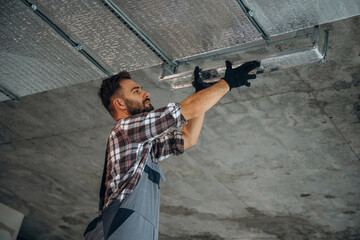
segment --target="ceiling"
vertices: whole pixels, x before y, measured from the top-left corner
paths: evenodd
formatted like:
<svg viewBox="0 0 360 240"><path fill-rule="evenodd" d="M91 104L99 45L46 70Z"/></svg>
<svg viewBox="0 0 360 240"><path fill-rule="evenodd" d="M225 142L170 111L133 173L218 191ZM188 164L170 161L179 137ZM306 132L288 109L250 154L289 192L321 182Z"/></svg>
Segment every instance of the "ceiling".
<svg viewBox="0 0 360 240"><path fill-rule="evenodd" d="M87 224L96 214L98 192L102 170L106 138L114 122L103 108L96 94L103 77L125 69L132 72L132 78L150 92L154 105L159 108L171 101L179 102L194 92L191 87L172 91L168 82L158 80L163 73L163 65L177 66L177 72L192 70L195 65L204 67L222 64L225 60L242 61L265 58L280 53L289 53L304 46L304 40L295 38L303 31L320 24L320 35L329 30L326 62L294 67L290 69L262 74L252 82L252 87L232 90L207 114L198 145L179 156L161 162L168 180L162 184L160 227L160 239L358 239L360 235L360 127L360 41L360 1L354 1L283 1L215 1L198 2L190 1L61 1L18 1L2 1L0 8L1 69L0 88L0 201L25 215L19 235L21 239L80 239ZM281 42L276 39L288 39Z"/></svg>
<svg viewBox="0 0 360 240"><path fill-rule="evenodd" d="M356 0L343 1L331 0L291 1L279 0L266 3L261 1L229 0L222 2L213 0L205 1L184 1L176 0L166 1L156 0L152 1L102 0L83 1L51 0L14 0L2 1L0 8L1 30L1 60L0 100L17 99L32 94L101 78L123 70L132 71L162 64L170 65L172 72L178 67L179 61L188 63L193 56L208 54L207 59L234 47L253 45L261 45L277 36L322 24L355 16L360 14L360 3Z"/></svg>

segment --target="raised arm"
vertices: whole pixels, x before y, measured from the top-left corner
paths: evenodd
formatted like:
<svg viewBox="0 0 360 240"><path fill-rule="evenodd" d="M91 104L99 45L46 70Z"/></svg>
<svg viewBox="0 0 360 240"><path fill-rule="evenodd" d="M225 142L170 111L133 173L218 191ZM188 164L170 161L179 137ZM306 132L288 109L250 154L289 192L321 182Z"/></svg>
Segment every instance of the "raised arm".
<svg viewBox="0 0 360 240"><path fill-rule="evenodd" d="M184 126L181 132L184 140L184 150L185 150L195 145L196 145L197 142L200 134L204 119L205 113L203 113L199 116L188 120L188 121L187 125Z"/></svg>
<svg viewBox="0 0 360 240"><path fill-rule="evenodd" d="M188 120L198 117L203 114L217 103L230 89L228 85L225 80L221 80L209 88L208 88L198 92L190 96L180 103L182 113L185 119Z"/></svg>
<svg viewBox="0 0 360 240"><path fill-rule="evenodd" d="M226 73L223 79L209 87L204 83L199 74L201 70L197 67L195 68L194 75L194 80L193 84L196 90L196 93L190 96L180 103L182 114L187 121L188 119L188 124L182 129L182 133L184 141L184 148L187 149L193 146L197 143L203 123L205 112L215 105L231 88L239 87L244 85L248 87L251 85L247 80L256 78L256 75L250 75L247 73L260 65L260 63L256 61L246 63L237 68L233 69L231 64L228 60L226 63Z"/></svg>
<svg viewBox="0 0 360 240"><path fill-rule="evenodd" d="M184 148L185 150L193 146L197 143L203 123L205 115L205 111L198 116L190 119L189 118L187 125L184 126L182 130L182 134L184 141ZM200 67L196 67L194 71L194 78L193 85L195 89L196 93L205 89L212 85L213 85L213 83L209 84L210 83L205 83L200 75L201 71ZM191 101L189 101L189 104L191 104Z"/></svg>
<svg viewBox="0 0 360 240"><path fill-rule="evenodd" d="M204 113L216 104L227 92L233 88L239 87L244 85L250 87L249 79L255 79L257 75L249 75L248 73L252 70L260 66L260 62L256 61L249 62L245 63L238 68L232 69L232 64L228 61L226 61L226 70L224 78L219 81L215 84L210 87L196 93L192 95L187 98L182 102L180 104L184 118L187 120L197 117Z"/></svg>

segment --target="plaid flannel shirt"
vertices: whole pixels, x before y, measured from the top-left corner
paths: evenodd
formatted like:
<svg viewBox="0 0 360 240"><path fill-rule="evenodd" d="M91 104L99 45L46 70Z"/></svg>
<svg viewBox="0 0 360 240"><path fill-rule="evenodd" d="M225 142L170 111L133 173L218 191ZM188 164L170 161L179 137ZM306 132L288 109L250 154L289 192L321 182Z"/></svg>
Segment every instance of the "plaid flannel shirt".
<svg viewBox="0 0 360 240"><path fill-rule="evenodd" d="M106 187L104 208L115 202L121 202L133 191L143 172L148 158L148 154L150 154L152 161L156 163L172 155L178 155L184 152L184 145L182 133L174 128L181 127L187 123L181 113L180 104L170 103L167 106L150 112L138 114L121 120L116 124L109 135L107 149L108 153L107 164L107 170L105 182Z"/></svg>

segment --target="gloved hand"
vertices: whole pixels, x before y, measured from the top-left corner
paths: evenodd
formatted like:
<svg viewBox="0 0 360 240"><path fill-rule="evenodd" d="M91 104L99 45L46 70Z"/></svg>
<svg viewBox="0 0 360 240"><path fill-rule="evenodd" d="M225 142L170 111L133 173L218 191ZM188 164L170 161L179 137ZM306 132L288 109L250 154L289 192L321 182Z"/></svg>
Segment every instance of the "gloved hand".
<svg viewBox="0 0 360 240"><path fill-rule="evenodd" d="M259 61L255 61L247 62L238 67L234 69L232 69L232 65L230 61L226 61L226 70L225 75L223 79L227 82L231 90L232 88L236 88L244 85L248 87L250 87L250 83L247 81L250 79L255 79L257 75L253 74L247 74L251 71L256 68L260 66L260 62Z"/></svg>
<svg viewBox="0 0 360 240"><path fill-rule="evenodd" d="M196 65L194 72L194 82L193 80L192 84L194 87L196 92L200 91L204 89L213 85L215 83L205 83L200 75L201 69L197 66Z"/></svg>

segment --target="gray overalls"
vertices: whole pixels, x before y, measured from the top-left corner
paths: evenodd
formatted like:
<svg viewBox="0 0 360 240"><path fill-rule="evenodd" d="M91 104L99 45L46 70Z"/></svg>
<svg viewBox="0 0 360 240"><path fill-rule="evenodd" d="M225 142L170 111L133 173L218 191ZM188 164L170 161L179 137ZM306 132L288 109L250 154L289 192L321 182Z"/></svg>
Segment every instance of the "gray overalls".
<svg viewBox="0 0 360 240"><path fill-rule="evenodd" d="M98 240L102 239L109 240L158 240L159 213L160 201L160 188L159 190L160 178L164 181L164 176L160 164L153 163L149 154L145 168L139 181L134 190L121 204L115 203L104 209L99 217L95 218L88 226L84 234L86 240ZM101 202L99 206L103 206Z"/></svg>

